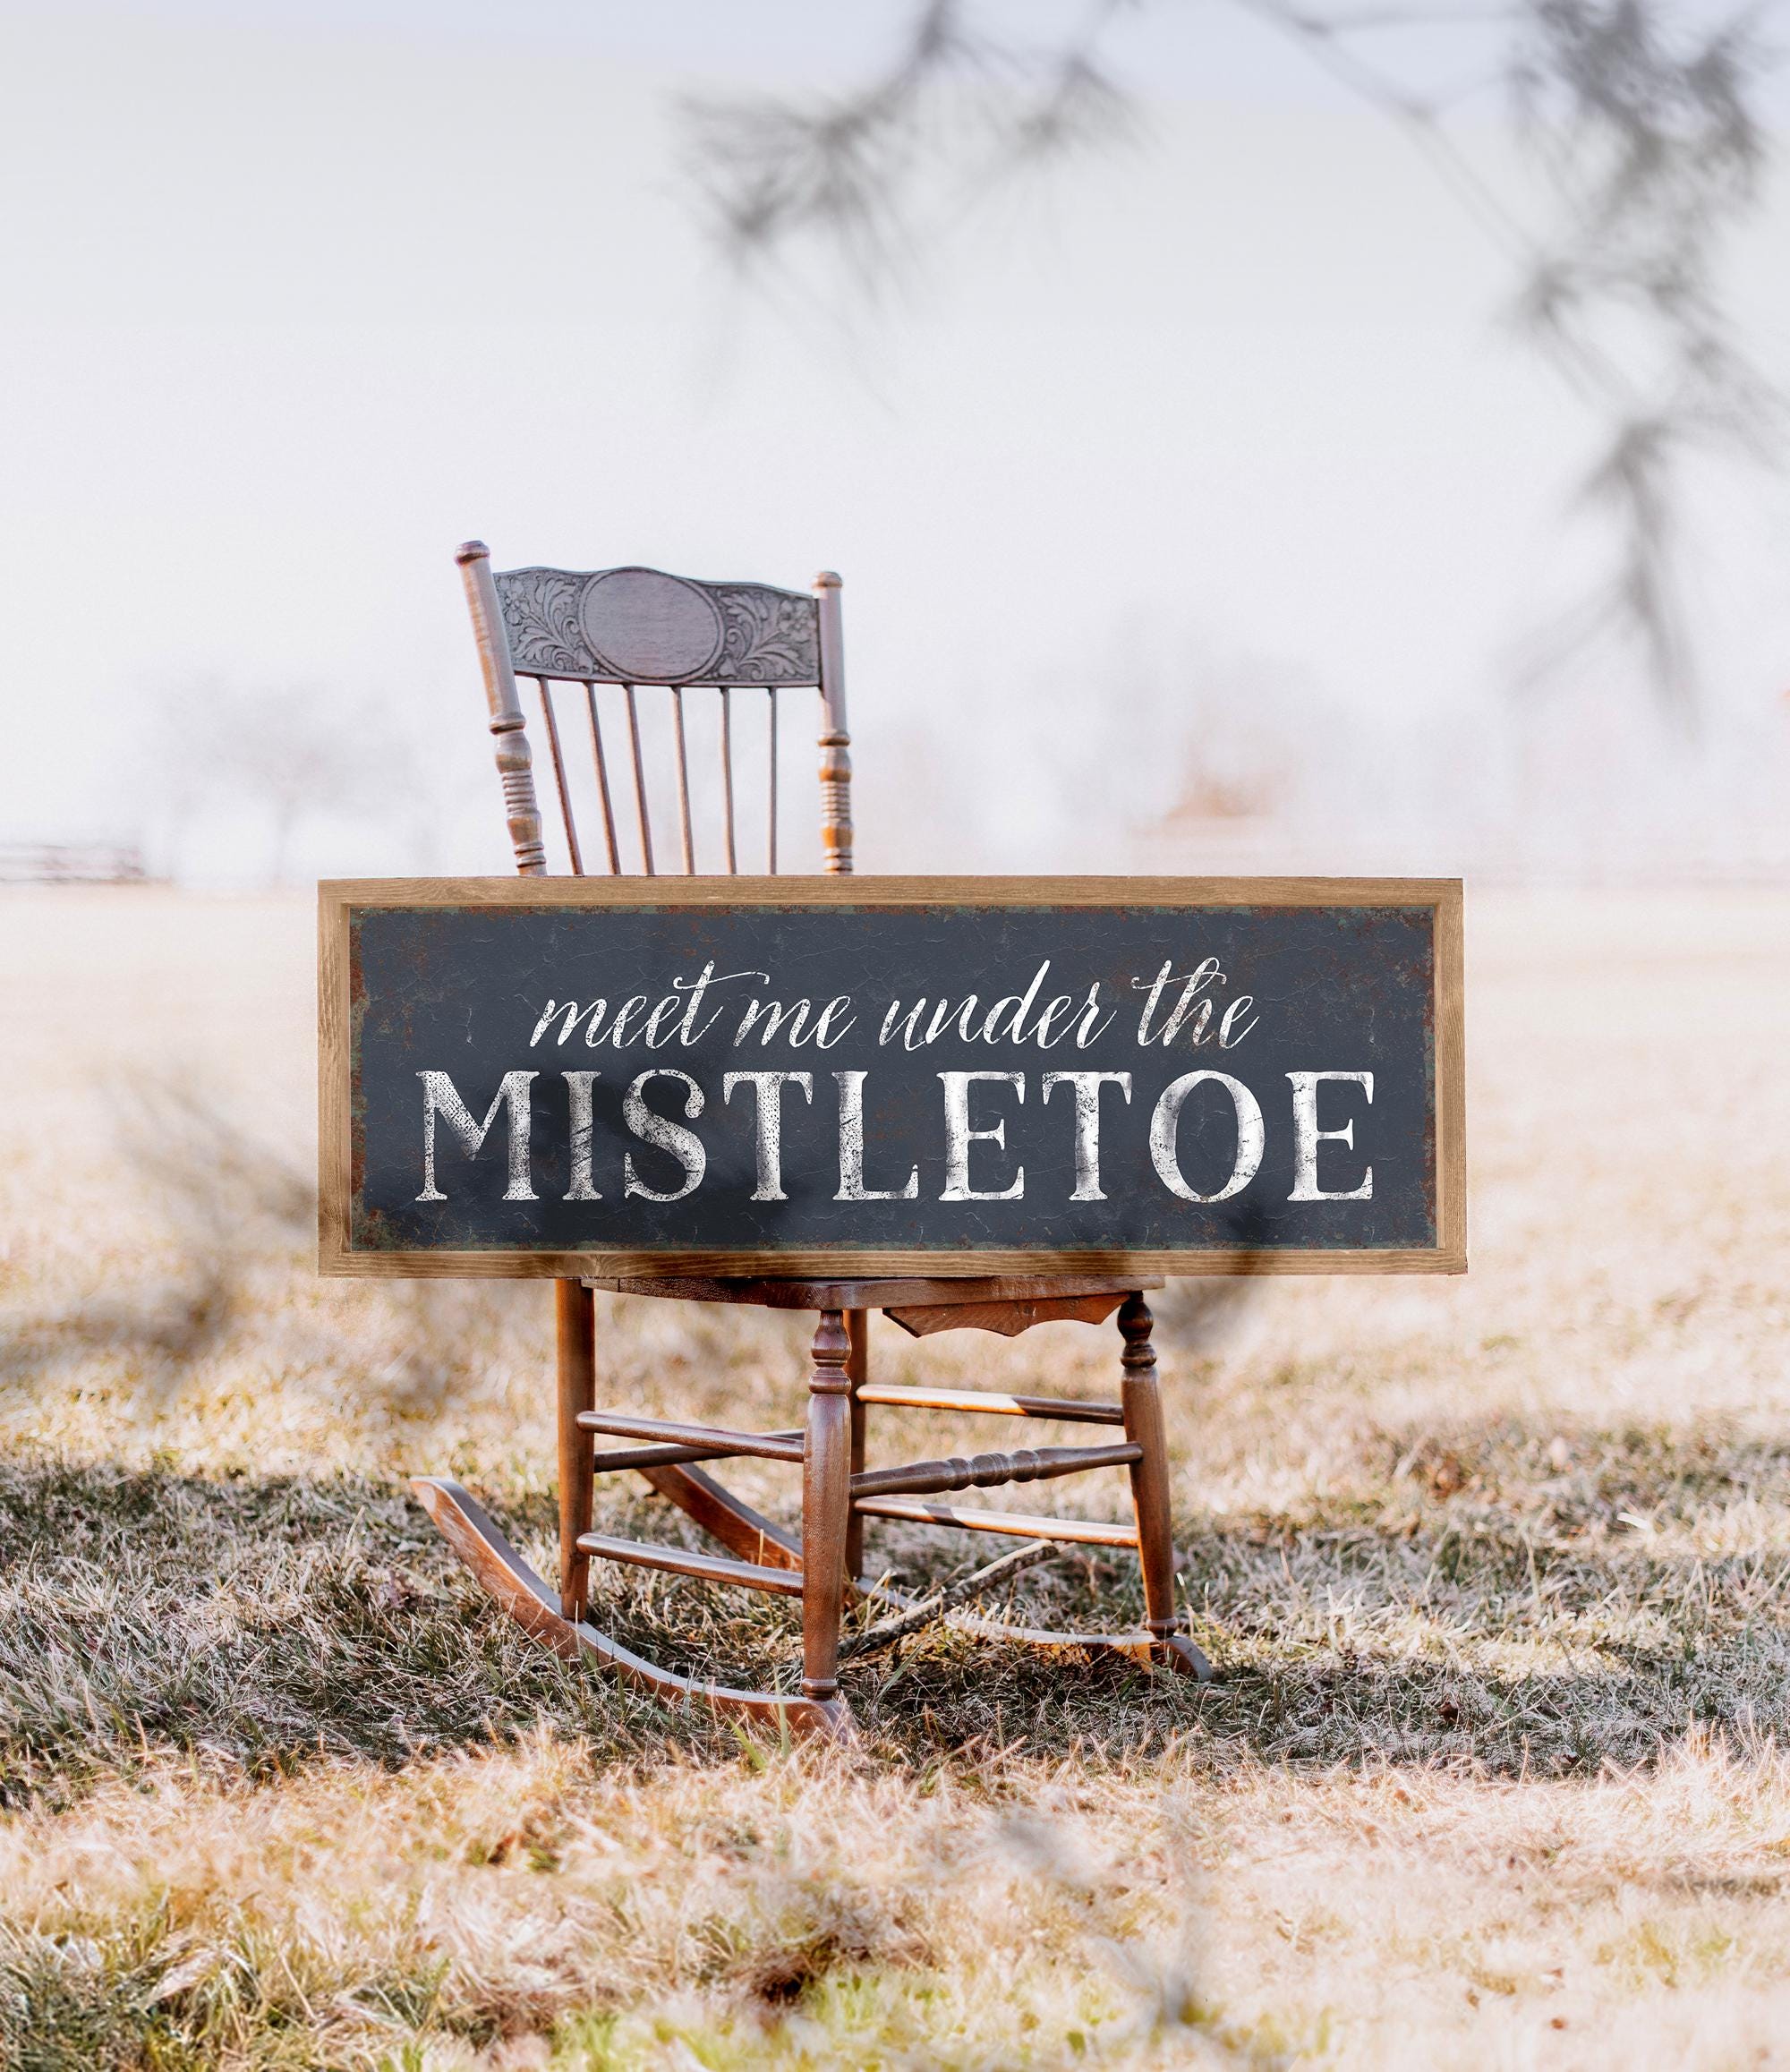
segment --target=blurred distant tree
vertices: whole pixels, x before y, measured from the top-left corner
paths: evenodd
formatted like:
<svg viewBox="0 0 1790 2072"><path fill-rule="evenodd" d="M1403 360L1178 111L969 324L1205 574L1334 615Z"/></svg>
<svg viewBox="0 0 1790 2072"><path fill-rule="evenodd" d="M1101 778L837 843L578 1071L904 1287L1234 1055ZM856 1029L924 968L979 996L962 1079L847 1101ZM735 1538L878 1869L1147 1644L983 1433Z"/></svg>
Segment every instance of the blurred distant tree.
<svg viewBox="0 0 1790 2072"><path fill-rule="evenodd" d="M1755 103L1767 63L1752 10L1700 27L1682 0L1507 0L1507 4L1231 0L1404 129L1511 260L1519 277L1515 320L1599 420L1598 447L1581 495L1612 526L1616 549L1608 579L1538 642L1523 681L1537 684L1564 657L1613 632L1636 640L1659 704L1681 722L1694 718L1697 691L1674 571L1674 528L1686 460L1701 451L1760 457L1776 429L1777 396L1746 356L1719 280L1725 242L1756 203L1768 149ZM710 98L687 107L692 159L705 209L735 264L757 272L808 248L860 294L874 294L915 260L935 233L922 219L927 197L945 192L960 215L967 194L1109 142L1127 131L1137 111L1110 64L1111 44L1121 20L1176 0L1093 0L1075 31L1044 41L988 25L992 11L969 0L916 0L891 62L844 95ZM1501 88L1525 154L1551 202L1549 223L1539 228L1463 155L1449 120L1463 99ZM1486 60L1448 89L1412 83L1409 30L1436 31Z"/></svg>
<svg viewBox="0 0 1790 2072"><path fill-rule="evenodd" d="M261 814L268 823L267 883L279 885L287 882L294 839L302 823L317 817L388 819L399 811L414 777L412 759L366 716L345 710L343 701L307 688L252 686L209 678L179 686L163 697L154 719L154 755L173 825L171 845L203 816ZM174 875L178 859L171 855L167 864Z"/></svg>

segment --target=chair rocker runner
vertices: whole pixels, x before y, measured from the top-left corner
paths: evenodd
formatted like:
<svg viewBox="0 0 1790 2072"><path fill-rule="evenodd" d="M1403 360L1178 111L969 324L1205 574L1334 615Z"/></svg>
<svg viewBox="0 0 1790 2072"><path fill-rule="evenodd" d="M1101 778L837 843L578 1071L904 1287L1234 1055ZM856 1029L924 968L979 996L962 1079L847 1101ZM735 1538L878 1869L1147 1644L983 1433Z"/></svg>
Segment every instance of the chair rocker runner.
<svg viewBox="0 0 1790 2072"><path fill-rule="evenodd" d="M885 1520L1138 1551L1146 1613L1143 1629L1099 1634L1030 1630L954 1613L950 1623L982 1636L1153 1659L1204 1680L1212 1671L1175 1613L1167 1454L1146 1291L1159 1279L1010 1275L978 1278L595 1277L557 1281L559 1556L557 1590L531 1570L474 1499L455 1482L422 1477L411 1485L434 1522L492 1595L529 1633L567 1658L593 1658L643 1688L835 1735L850 1731L838 1683L841 1621L848 1597L909 1601L865 1575L865 1522ZM750 690L766 694L765 869L777 872L777 696L792 686L819 692L823 854L831 874L853 869L839 577L823 572L808 595L745 583L702 584L635 567L585 574L539 567L496 573L482 542L458 550L484 678L510 837L520 873L541 875L549 868L517 676L534 679L571 871L585 871L554 685L570 686L588 737L608 871L621 873L624 840L596 686L619 688L626 738L623 770L634 807L631 847L647 875L656 867L637 691L669 693L683 871L696 871L686 694L700 690L717 708L724 868L738 872L733 699ZM760 1434L601 1409L597 1404L593 1289L632 1296L751 1304L815 1313L805 1428ZM590 1565L601 1559L800 1599L804 1623L801 1696L740 1690L684 1676L650 1662L596 1628L588 1616ZM868 1321L875 1309L913 1336L971 1327L1012 1336L1046 1320L1117 1320L1122 1344L1118 1402L878 1385L870 1377ZM865 1428L873 1406L1117 1428L1108 1444L1043 1445L868 1468ZM958 1494L1122 1466L1129 1477L1134 1522L1129 1526L959 1504ZM594 1476L636 1472L727 1551L714 1555L601 1535L592 1531ZM802 1531L796 1537L730 1493L707 1470L742 1456L802 1468Z"/></svg>

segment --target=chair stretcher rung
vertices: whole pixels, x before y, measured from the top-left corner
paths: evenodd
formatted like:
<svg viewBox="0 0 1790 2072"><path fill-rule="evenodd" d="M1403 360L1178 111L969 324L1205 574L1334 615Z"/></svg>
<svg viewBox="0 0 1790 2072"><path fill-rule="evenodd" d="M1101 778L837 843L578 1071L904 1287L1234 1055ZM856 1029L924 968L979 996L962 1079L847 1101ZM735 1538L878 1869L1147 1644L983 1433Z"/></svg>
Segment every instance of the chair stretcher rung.
<svg viewBox="0 0 1790 2072"><path fill-rule="evenodd" d="M605 1411L578 1411L575 1421L583 1429L605 1435L713 1449L715 1453L754 1456L799 1463L803 1458L803 1442L799 1437L738 1432L724 1428L631 1416Z"/></svg>
<svg viewBox="0 0 1790 2072"><path fill-rule="evenodd" d="M1119 1425L1124 1421L1121 1404L998 1393L868 1385L857 1390L857 1400L868 1404L967 1411L1078 1422Z"/></svg>
<svg viewBox="0 0 1790 2072"><path fill-rule="evenodd" d="M579 1534L575 1543L579 1551L593 1557L680 1574L695 1579L800 1598L804 1586L800 1571L767 1566L667 1546L659 1546L593 1533Z"/></svg>
<svg viewBox="0 0 1790 2072"><path fill-rule="evenodd" d="M1050 1447L929 1461L863 1472L852 1477L853 1495L933 1494L974 1487L983 1488L1053 1479L1104 1467L1129 1465L1142 1459L1142 1447L1134 1443L1087 1447Z"/></svg>
<svg viewBox="0 0 1790 2072"><path fill-rule="evenodd" d="M708 1445L636 1445L594 1454L589 1465L592 1474L695 1463L737 1457L737 1449ZM799 1429L763 1436L800 1444L802 1434Z"/></svg>
<svg viewBox="0 0 1790 2072"><path fill-rule="evenodd" d="M964 1509L911 1497L888 1496L854 1499L852 1508L863 1515L956 1529L995 1532L1072 1544L1136 1548L1138 1543L1136 1529L1094 1521L1059 1519L1019 1513Z"/></svg>

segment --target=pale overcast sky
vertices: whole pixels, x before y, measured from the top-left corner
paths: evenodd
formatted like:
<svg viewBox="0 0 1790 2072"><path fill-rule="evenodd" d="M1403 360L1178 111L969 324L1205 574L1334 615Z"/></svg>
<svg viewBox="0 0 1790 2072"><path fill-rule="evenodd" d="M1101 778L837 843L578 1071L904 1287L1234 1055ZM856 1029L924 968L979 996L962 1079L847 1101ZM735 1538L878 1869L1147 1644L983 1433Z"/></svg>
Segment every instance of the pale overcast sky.
<svg viewBox="0 0 1790 2072"><path fill-rule="evenodd" d="M0 770L0 834L125 832L144 812L142 716L171 686L203 678L381 702L439 729L443 767L482 769L480 695L451 550L479 533L500 563L646 564L801 585L823 565L842 571L867 863L900 865L899 787L934 747L951 778L985 769L1075 682L1110 704L1138 648L1283 661L1366 725L1420 725L1496 695L1511 647L1574 579L1564 504L1594 430L1497 320L1513 277L1406 141L1235 11L1163 2L1129 25L1118 53L1148 113L1137 145L970 217L920 286L848 330L818 307L737 297L701 240L677 155L678 93L847 80L874 60L906 7L531 0L90 6L0 8L0 154L5 172L0 481L7 738ZM1782 479L1711 476L1698 499L1692 567L1717 700L1756 710L1790 685L1790 496ZM1783 181L1740 256L1741 298L1768 370L1790 380L1790 204ZM504 868L501 830L484 794L440 867ZM990 804L983 855L1032 864L1024 800ZM390 867L343 836L320 867ZM1501 148L1491 107L1471 141L1496 173ZM1008 15L1039 24L1074 13L1032 4Z"/></svg>

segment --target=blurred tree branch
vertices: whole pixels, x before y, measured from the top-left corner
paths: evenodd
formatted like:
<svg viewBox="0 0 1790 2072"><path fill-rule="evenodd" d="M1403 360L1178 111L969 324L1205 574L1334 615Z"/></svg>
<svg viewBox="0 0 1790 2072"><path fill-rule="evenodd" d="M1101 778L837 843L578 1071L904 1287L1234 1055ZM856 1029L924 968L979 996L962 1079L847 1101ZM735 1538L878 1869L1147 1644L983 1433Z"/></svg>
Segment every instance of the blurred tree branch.
<svg viewBox="0 0 1790 2072"><path fill-rule="evenodd" d="M1530 689L1589 643L1617 633L1637 642L1659 705L1688 725L1698 703L1674 550L1687 460L1714 451L1759 461L1774 451L1779 398L1747 356L1718 279L1725 243L1755 206L1769 149L1753 100L1769 63L1751 12L1700 29L1679 0L1513 0L1509 5L1334 7L1293 0L1232 0L1404 130L1511 261L1519 279L1512 318L1599 422L1598 446L1575 499L1614 532L1614 566L1592 594L1537 639L1519 678ZM1092 0L1078 27L1051 40L992 29L973 0L918 0L891 61L855 90L833 96L705 98L685 108L692 175L721 248L741 273L762 277L806 248L860 297L874 300L920 260L935 234L920 222L925 198L943 184L959 212L993 184L1111 144L1131 131L1137 109L1105 55L1118 22L1170 0ZM1490 85L1504 91L1528 163L1541 176L1550 220L1538 229L1475 168L1449 131L1450 110ZM1412 86L1385 56L1385 31L1423 28L1495 38L1491 62L1447 90Z"/></svg>

